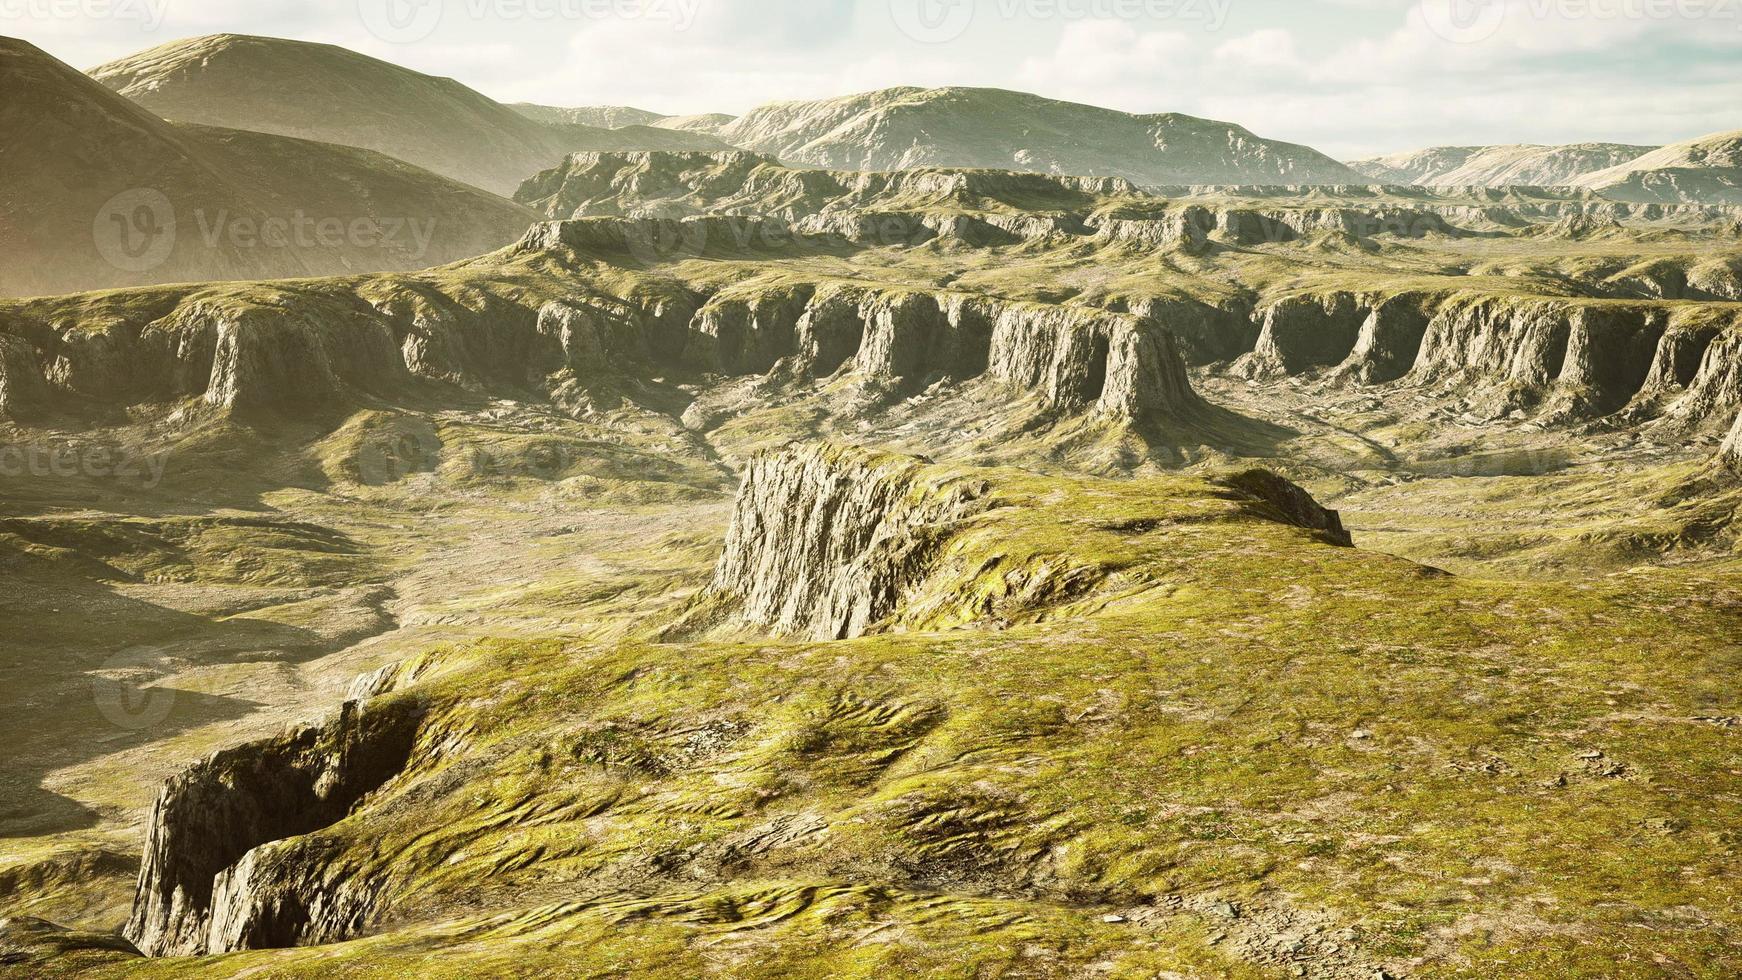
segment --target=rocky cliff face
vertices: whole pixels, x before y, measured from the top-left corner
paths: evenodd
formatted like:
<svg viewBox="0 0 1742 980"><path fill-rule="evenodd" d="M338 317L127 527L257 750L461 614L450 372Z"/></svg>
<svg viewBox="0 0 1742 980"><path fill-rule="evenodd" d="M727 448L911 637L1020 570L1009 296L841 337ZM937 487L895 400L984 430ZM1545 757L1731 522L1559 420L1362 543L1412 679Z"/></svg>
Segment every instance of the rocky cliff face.
<svg viewBox="0 0 1742 980"><path fill-rule="evenodd" d="M1305 295L1286 298L1259 312L1262 325L1253 351L1234 366L1235 374L1254 379L1271 378L1303 373L1314 368L1337 366L1350 357L1362 335L1364 325L1372 313L1372 300L1345 291L1317 295Z"/></svg>
<svg viewBox="0 0 1742 980"><path fill-rule="evenodd" d="M1742 416L1739 416L1729 432L1721 447L1719 455L1719 465L1738 475L1742 475Z"/></svg>
<svg viewBox="0 0 1742 980"><path fill-rule="evenodd" d="M34 347L21 337L0 334L0 418L18 418L28 411L42 399L45 387L41 369L37 363Z"/></svg>
<svg viewBox="0 0 1742 980"><path fill-rule="evenodd" d="M922 479L923 465L917 460L839 446L814 446L758 455L749 467L710 590L737 604L742 617L778 633L826 640L857 637L894 610L904 589L923 578L935 549L951 525L987 507L985 483L972 480L938 482Z"/></svg>
<svg viewBox="0 0 1742 980"><path fill-rule="evenodd" d="M1340 376L1363 384L1380 384L1402 378L1415 366L1430 320L1435 298L1417 293L1401 293L1375 300L1357 334L1353 349L1335 373Z"/></svg>
<svg viewBox="0 0 1742 980"><path fill-rule="evenodd" d="M1411 380L1443 387L1461 387L1495 413L1534 409L1553 394L1555 414L1573 418L1593 417L1619 410L1644 389L1667 324L1658 310L1622 305L1504 297L1456 297L1440 309L1429 324Z"/></svg>
<svg viewBox="0 0 1742 980"><path fill-rule="evenodd" d="M287 732L277 738L220 751L167 782L151 812L134 910L124 933L143 953L152 956L198 955L250 948L266 948L337 937L357 928L367 907L358 892L363 883L334 890L319 880L319 862L281 860L285 852L272 844L318 831L344 818L359 801L401 771L410 757L420 717L416 701L405 699L370 704L348 703L332 721Z"/></svg>

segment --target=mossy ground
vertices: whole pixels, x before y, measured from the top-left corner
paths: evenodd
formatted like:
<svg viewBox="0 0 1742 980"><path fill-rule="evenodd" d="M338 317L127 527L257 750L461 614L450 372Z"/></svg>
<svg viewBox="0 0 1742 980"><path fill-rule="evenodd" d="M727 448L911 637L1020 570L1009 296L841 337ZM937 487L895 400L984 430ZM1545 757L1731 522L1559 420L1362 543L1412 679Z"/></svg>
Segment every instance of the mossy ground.
<svg viewBox="0 0 1742 980"><path fill-rule="evenodd" d="M1086 416L1061 420L1009 393L968 385L911 393L852 419L833 412L851 383L802 394L778 387L701 438L642 404L587 414L467 393L263 427L206 416L50 419L53 438L88 429L168 459L160 485L7 478L0 501L0 586L9 591L4 685L17 695L0 820L0 908L98 931L113 928L132 888L127 869L88 857L138 854L143 812L164 776L201 755L330 708L357 674L403 659L427 665L405 695L430 699L429 754L351 818L322 832L358 875L382 875L390 910L374 935L332 947L141 963L61 935L28 970L125 975L958 976L1372 975L1377 966L1418 976L1723 976L1737 973L1738 601L1730 485L1701 486L1714 433L1655 447L1616 433L1468 426L1367 393L1333 405L1310 378L1254 387L1204 373L1198 383L1226 413L1190 431L1141 433ZM1516 295L1620 294L1610 279L1646 257L1702 262L1683 239L1578 242L1479 238L1386 243L1379 251L1270 245L1198 255L1077 242L717 257L646 269L579 256L502 256L421 275L430 282L528 296L845 280L1114 307L1137 296L1185 294L1235 305L1315 289L1470 289ZM965 465L993 463L999 506L963 527L889 633L841 643L648 641L706 582L725 528L736 462L789 438L857 439ZM1278 467L1344 508L1357 551L1260 518L1196 475L1257 462ZM201 287L211 302L375 296L393 284L373 279ZM30 303L31 313L84 320L168 310L173 290ZM699 393L744 382L677 377ZM1141 475L1135 482L1088 479L1082 470Z"/></svg>
<svg viewBox="0 0 1742 980"><path fill-rule="evenodd" d="M439 970L642 976L1058 973L1261 975L1302 963L1324 976L1381 966L1420 975L1721 976L1738 968L1735 793L1742 791L1733 678L1742 661L1738 579L1730 567L1537 585L1436 575L1402 560L1335 546L1253 515L1227 491L1187 477L1107 482L991 470L996 506L957 531L924 595L977 597L1011 565L1091 563L1120 587L1005 629L897 633L835 643L648 644L632 640L483 640L450 644L415 691L430 706L425 741L461 747L427 755L351 818L322 832L353 873L386 881L388 934L339 946L189 961L113 962L124 975L378 975L437 954ZM1235 920L1185 904L1207 897L1230 904ZM1293 954L1264 944L1285 932Z"/></svg>

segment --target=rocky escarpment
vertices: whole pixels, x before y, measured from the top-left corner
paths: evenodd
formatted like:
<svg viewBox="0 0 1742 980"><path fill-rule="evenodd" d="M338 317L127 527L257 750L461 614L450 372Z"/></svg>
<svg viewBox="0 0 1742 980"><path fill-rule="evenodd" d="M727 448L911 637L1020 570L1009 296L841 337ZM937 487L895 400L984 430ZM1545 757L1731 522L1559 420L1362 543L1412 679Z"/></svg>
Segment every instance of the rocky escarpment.
<svg viewBox="0 0 1742 980"><path fill-rule="evenodd" d="M1288 297L1261 311L1262 326L1253 351L1234 365L1235 374L1254 379L1271 378L1302 373L1316 367L1329 367L1344 363L1356 346L1364 322L1371 314L1367 298L1344 292Z"/></svg>
<svg viewBox="0 0 1742 980"><path fill-rule="evenodd" d="M1742 411L1742 310L1688 308L1677 310L1665 332L1643 394L1664 404L1661 413L1665 423L1678 428L1718 429Z"/></svg>
<svg viewBox="0 0 1742 980"><path fill-rule="evenodd" d="M773 157L743 151L718 153L579 153L525 181L515 198L554 219L601 217L647 217L678 218L712 213L769 216L791 221L819 214L999 205L1017 209L1039 202L1079 205L1096 197L1137 195L1137 187L1117 177L1085 177L1000 171L923 168L882 172L800 169L786 167Z"/></svg>
<svg viewBox="0 0 1742 980"><path fill-rule="evenodd" d="M1667 324L1661 311L1635 306L1559 300L1457 296L1439 310L1429 325L1411 381L1464 390L1489 411L1498 414L1535 408L1553 393L1566 413L1584 416L1605 414L1625 406L1644 386Z"/></svg>
<svg viewBox="0 0 1742 980"><path fill-rule="evenodd" d="M1575 423L1614 416L1631 423L1654 421L1707 428L1727 423L1742 406L1742 339L1742 311L1722 305L1670 305L1571 298L1411 291L1383 294L1332 291L1284 297L1252 314L1259 331L1251 351L1232 365L1234 375L1263 380L1311 373L1333 382L1372 385L1394 383L1425 388L1458 399L1467 410L1489 418L1533 416L1543 424Z"/></svg>
<svg viewBox="0 0 1742 980"><path fill-rule="evenodd" d="M245 417L281 414L325 418L372 400L400 401L429 384L509 397L579 397L574 388L669 374L823 380L847 368L861 382L896 392L940 380L987 380L1061 411L1092 410L1111 417L1145 422L1189 411L1199 405L1186 379L1180 346L1163 323L1141 314L1024 303L964 292L875 285L848 280L747 282L723 287L690 287L674 280L634 286L619 298L576 284L558 294L383 279L363 288L336 280L287 289L197 290L115 314L41 306L36 319L0 334L0 405L9 415L46 400L68 410L110 416L137 406L193 400L219 412ZM629 248L638 223L600 220L547 225L533 237L562 256ZM1202 352L1225 342L1212 335L1232 314L1175 302L1164 311L1192 328L1193 349Z"/></svg>
<svg viewBox="0 0 1742 980"><path fill-rule="evenodd" d="M1420 293L1402 293L1374 300L1356 336L1354 348L1334 373L1361 383L1375 384L1393 381L1406 375L1415 365L1429 324L1436 297Z"/></svg>
<svg viewBox="0 0 1742 980"><path fill-rule="evenodd" d="M925 476L922 461L852 448L822 445L760 454L749 465L710 592L735 604L741 617L777 633L825 640L857 637L894 610L904 590L923 578L932 557L951 525L987 507L985 482L971 479L937 481Z"/></svg>
<svg viewBox="0 0 1742 980"><path fill-rule="evenodd" d="M24 338L0 334L0 418L17 418L41 400L45 387L40 366L36 363L35 350Z"/></svg>
<svg viewBox="0 0 1742 980"><path fill-rule="evenodd" d="M1013 302L975 294L869 287L848 281L722 293L703 306L694 320L686 356L702 368L729 374L761 373L783 367L802 377L825 378L845 368L864 380L900 391L939 379L964 380L983 378L1020 394L1032 394L1049 408L1065 411L1092 410L1104 416L1135 421L1177 418L1201 405L1190 385L1179 346L1168 328L1143 317L1094 309Z"/></svg>
<svg viewBox="0 0 1742 980"><path fill-rule="evenodd" d="M143 954L154 956L196 955L252 948L269 948L334 938L358 929L369 905L364 882L325 882L319 862L285 861L272 844L312 833L340 821L366 796L404 769L413 747L421 714L415 699L389 700L364 705L352 701L329 723L301 728L268 740L218 752L168 781L152 808L134 908L124 934Z"/></svg>

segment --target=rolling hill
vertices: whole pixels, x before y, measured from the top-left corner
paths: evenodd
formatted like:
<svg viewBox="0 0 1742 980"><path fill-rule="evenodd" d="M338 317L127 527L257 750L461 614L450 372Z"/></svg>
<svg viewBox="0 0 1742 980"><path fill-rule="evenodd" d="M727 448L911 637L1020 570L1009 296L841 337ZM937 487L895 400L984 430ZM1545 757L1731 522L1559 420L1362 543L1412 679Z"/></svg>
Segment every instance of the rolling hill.
<svg viewBox="0 0 1742 980"><path fill-rule="evenodd" d="M512 202L371 151L252 132L168 123L24 41L0 38L0 130L23 137L0 144L0 183L9 189L0 224L0 295L29 295L176 281L279 277L424 268L498 248L523 232L533 215Z"/></svg>
<svg viewBox="0 0 1742 980"><path fill-rule="evenodd" d="M1236 125L1177 114L1137 115L999 89L901 87L828 100L763 105L725 127L719 134L726 142L795 164L851 170L891 170L925 167L995 168L1078 175L1117 176L1148 184L1341 184L1365 182L1359 173L1309 147L1263 139Z"/></svg>
<svg viewBox="0 0 1742 980"><path fill-rule="evenodd" d="M611 129L633 126L650 126L665 118L659 113L631 107L619 106L561 107L526 103L512 103L507 106L526 117L545 124L564 125L580 125Z"/></svg>
<svg viewBox="0 0 1742 980"><path fill-rule="evenodd" d="M1386 183L1449 186L1563 186L1582 176L1632 161L1652 151L1653 147L1611 143L1587 143L1558 146L1529 145L1445 146L1354 161L1348 165L1371 179Z"/></svg>
<svg viewBox="0 0 1742 980"><path fill-rule="evenodd" d="M1614 199L1640 203L1677 203L1742 204L1742 130L1715 134L1667 146L1624 164L1583 176L1576 183Z"/></svg>
<svg viewBox="0 0 1742 980"><path fill-rule="evenodd" d="M174 42L92 69L91 76L113 90L170 120L258 131L374 150L497 194L510 195L523 179L558 162L567 152L648 149L724 149L722 144L703 135L648 128L614 129L532 119L453 80L426 75L335 46L263 37L223 34Z"/></svg>

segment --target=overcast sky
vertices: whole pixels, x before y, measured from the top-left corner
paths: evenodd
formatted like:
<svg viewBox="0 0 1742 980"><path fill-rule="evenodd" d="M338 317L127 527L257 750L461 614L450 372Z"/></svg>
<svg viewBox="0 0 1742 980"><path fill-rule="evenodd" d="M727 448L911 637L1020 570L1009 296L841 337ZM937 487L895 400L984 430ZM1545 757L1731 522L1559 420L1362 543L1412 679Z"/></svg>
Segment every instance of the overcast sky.
<svg viewBox="0 0 1742 980"><path fill-rule="evenodd" d="M335 43L430 73L451 76L497 99L562 105L627 104L669 113L740 112L764 101L824 97L901 84L999 86L1139 112L1176 111L1238 122L1264 136L1306 143L1343 158L1442 144L1603 141L1655 144L1742 127L1742 0L0 0L0 33L23 37L82 69L170 40L217 32L253 33Z"/></svg>

